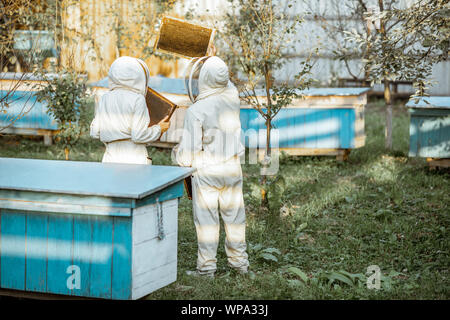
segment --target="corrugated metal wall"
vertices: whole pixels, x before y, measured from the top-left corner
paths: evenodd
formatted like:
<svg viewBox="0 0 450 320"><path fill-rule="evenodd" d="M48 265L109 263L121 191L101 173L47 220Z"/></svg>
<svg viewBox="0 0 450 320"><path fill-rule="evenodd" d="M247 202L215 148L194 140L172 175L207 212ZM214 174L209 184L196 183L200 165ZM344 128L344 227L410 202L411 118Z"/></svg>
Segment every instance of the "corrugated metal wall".
<svg viewBox="0 0 450 320"><path fill-rule="evenodd" d="M313 68L313 77L318 80L324 85L329 85L333 83L339 78L350 78L351 76L344 62L332 59L332 51L343 43L344 35L339 35L336 40L329 38L321 25L324 23L309 17L299 27L296 37L300 40L295 49L286 52L290 57L285 66L275 75L278 79L286 80L292 77L300 67L300 63L315 47L319 47L320 51ZM337 16L342 17L348 27L360 29L364 26L360 21L349 15L348 5L355 0L330 1L326 0L299 0L295 3L288 0L274 0L282 7L288 2L293 5L289 10L290 15L306 15L306 13L316 14L327 17L326 23L334 26L337 22ZM217 18L227 10L228 2L221 0L185 0L185 6L177 9L186 10L193 7L197 16L206 16L206 20ZM445 61L433 67L433 78L436 82L430 90L430 94L437 95L450 95L450 61ZM349 69L353 75L363 78L362 63L360 58L349 61ZM404 7L411 4L414 0L400 0L396 2L396 7ZM399 85L398 92L411 91L410 87ZM364 1L372 7L377 7L377 0ZM375 85L375 90L381 90L381 86Z"/></svg>

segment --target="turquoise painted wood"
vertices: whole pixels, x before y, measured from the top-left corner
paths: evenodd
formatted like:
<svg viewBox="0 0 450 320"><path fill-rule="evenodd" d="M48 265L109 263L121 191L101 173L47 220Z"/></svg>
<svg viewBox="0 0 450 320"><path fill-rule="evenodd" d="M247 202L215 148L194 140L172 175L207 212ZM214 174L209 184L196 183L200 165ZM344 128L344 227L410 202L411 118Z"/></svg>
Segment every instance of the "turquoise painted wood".
<svg viewBox="0 0 450 320"><path fill-rule="evenodd" d="M32 91L14 91L7 99L9 106L6 110L6 113L0 113L0 127L4 127L10 125L11 121L14 121L10 128L21 129L52 130L57 130L57 124L54 118L47 114L47 104L44 102L38 102ZM9 92L4 90L0 90L0 98L3 98Z"/></svg>
<svg viewBox="0 0 450 320"><path fill-rule="evenodd" d="M46 260L40 258L47 255L47 247L44 243L48 236L48 215L34 213L26 213L26 228L27 240L26 271L26 290L31 291L46 292L47 288L47 270L48 265Z"/></svg>
<svg viewBox="0 0 450 320"><path fill-rule="evenodd" d="M282 109L272 120L273 130L271 136L271 146L286 150L304 149L349 149L363 146L364 137L364 106L366 102L365 95L370 88L312 88L312 89L296 92L307 98ZM242 128L245 134L244 138L246 147L251 148L265 148L266 144L265 133L265 121L258 111L247 106L241 108L240 116ZM259 91L255 93L262 96L260 100L264 100L264 91Z"/></svg>
<svg viewBox="0 0 450 320"><path fill-rule="evenodd" d="M47 249L49 254L46 258L48 267L47 276L47 292L70 295L70 290L66 284L68 276L66 272L68 267L72 265L73 249L72 243L73 227L73 218L69 215L55 215L53 214L48 216L48 228ZM27 239L27 233L25 233L23 238Z"/></svg>
<svg viewBox="0 0 450 320"><path fill-rule="evenodd" d="M418 99L411 99L406 105L410 114L410 141L409 156L415 157L438 158L450 158L450 97L422 97Z"/></svg>
<svg viewBox="0 0 450 320"><path fill-rule="evenodd" d="M91 296L109 299L112 298L112 273L111 275L112 266L113 226L113 220L107 217L95 217L93 223L91 224L92 230L92 242L100 245L93 245L91 251L92 257L96 259L98 262L91 265L90 272L90 292Z"/></svg>
<svg viewBox="0 0 450 320"><path fill-rule="evenodd" d="M92 256L93 246L95 246L95 242L93 242L92 231L92 227L95 217L91 215L79 215L74 219L73 228L73 265L79 266L80 270L80 275L81 285L80 290L72 289L71 294L77 296L91 296L90 286L91 278L91 265L96 262L92 260L96 257ZM124 296L127 297L126 293Z"/></svg>
<svg viewBox="0 0 450 320"><path fill-rule="evenodd" d="M0 285L7 288L21 290L25 290L26 268L25 270L26 246L25 238L23 236L26 232L26 215L17 212L6 210L1 210L0 223L1 231L0 242L1 255L0 262Z"/></svg>
<svg viewBox="0 0 450 320"><path fill-rule="evenodd" d="M140 236L133 228L134 213L137 209L150 215L157 202L163 205L182 196L184 178L190 176L193 170L189 168L110 164L78 162L0 158L0 288L106 299L136 299L176 279L176 269L173 276L155 286L136 288L136 281L133 269L143 269L135 265L133 238ZM162 240L155 238L147 245L175 248L175 252L167 252L168 256L176 255L176 233ZM97 182L91 189L78 179L83 167ZM57 175L72 183L51 185L52 179L42 179L45 174ZM161 272L166 273L165 266L161 264L159 272L156 268L153 272L157 278ZM74 206L85 201L90 209ZM113 211L128 209L129 215ZM18 172L29 172L28 178L22 175ZM166 257L152 257L147 259L166 259ZM138 171L143 179L136 179ZM166 226L167 231L177 227ZM103 183L115 183L105 187ZM114 176L104 182L108 175ZM41 172L32 175L32 170ZM75 275L79 275L79 286ZM70 209L67 213L64 206ZM96 207L97 213L91 209ZM144 242L141 247L148 244Z"/></svg>
<svg viewBox="0 0 450 320"><path fill-rule="evenodd" d="M271 138L271 146L277 145L280 148L341 148L349 149L355 147L355 110L350 108L344 109L335 109L283 108L275 117L272 122L273 128L277 130L279 135L279 139L273 134ZM264 120L257 110L251 109L241 109L240 116L242 129L246 133L246 147L251 148L250 139L254 139L258 141L258 148L264 148L266 144L265 136L258 140L257 134L260 130L265 131Z"/></svg>

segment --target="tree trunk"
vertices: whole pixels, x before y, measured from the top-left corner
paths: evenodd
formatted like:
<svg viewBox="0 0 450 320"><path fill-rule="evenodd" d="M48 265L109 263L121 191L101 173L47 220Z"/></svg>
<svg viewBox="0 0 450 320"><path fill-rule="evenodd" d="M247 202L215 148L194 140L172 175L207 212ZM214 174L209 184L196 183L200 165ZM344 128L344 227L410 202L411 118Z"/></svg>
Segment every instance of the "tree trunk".
<svg viewBox="0 0 450 320"><path fill-rule="evenodd" d="M272 83L271 74L271 73L267 65L265 67L265 83L267 102L267 110L266 115L267 113L266 124L266 156L270 157L271 153L270 142L271 124L272 114L271 115L272 109L271 111L272 104L270 91Z"/></svg>
<svg viewBox="0 0 450 320"><path fill-rule="evenodd" d="M385 148L392 151L392 100L390 86L390 82L387 77L388 73L385 65L384 80L383 78L384 86L384 96L386 111L386 116L385 139ZM380 32L385 41L387 37L386 35L385 22L383 19L380 19L380 28L379 32ZM378 0L379 9L380 13L384 11L384 5L383 0ZM382 47L383 54L385 54L385 49L383 45Z"/></svg>
<svg viewBox="0 0 450 320"><path fill-rule="evenodd" d="M364 80L366 80L370 78L370 71L367 65L367 63L365 63L364 66ZM372 22L369 20L367 20L367 36L370 36L372 32ZM371 42L368 42L367 45L366 52L365 50L364 57L366 59L368 59L370 51L371 51ZM372 14L373 9L368 7L367 14Z"/></svg>
<svg viewBox="0 0 450 320"><path fill-rule="evenodd" d="M272 104L271 100L270 91L272 83L271 82L271 73L267 65L265 65L265 85L267 101L266 124L266 141L265 156L262 164L264 173L261 180L261 206L268 208L267 187L266 169L269 165L268 162L271 156L271 148L270 144L271 130L271 118L272 120L271 111Z"/></svg>
<svg viewBox="0 0 450 320"><path fill-rule="evenodd" d="M69 160L69 149L67 148L64 149L65 155L65 160Z"/></svg>
<svg viewBox="0 0 450 320"><path fill-rule="evenodd" d="M384 82L384 95L386 111L386 117L385 138L385 148L389 150L392 150L392 103L390 85L390 81L388 81L385 77Z"/></svg>
<svg viewBox="0 0 450 320"><path fill-rule="evenodd" d="M266 177L264 174L261 179L261 208L268 208L268 201L266 187L267 180L266 182Z"/></svg>
<svg viewBox="0 0 450 320"><path fill-rule="evenodd" d="M266 150L265 152L266 156L270 157L271 155L271 148L270 144L271 134L271 121L272 120L268 119L266 121Z"/></svg>
<svg viewBox="0 0 450 320"><path fill-rule="evenodd" d="M266 169L269 165L270 164L265 161L269 159L270 159L271 153L270 141L271 133L271 119L269 118L267 119L266 120L266 141L265 156L262 164L264 173L265 173ZM268 208L267 187L267 176L264 174L261 179L261 203L262 207Z"/></svg>

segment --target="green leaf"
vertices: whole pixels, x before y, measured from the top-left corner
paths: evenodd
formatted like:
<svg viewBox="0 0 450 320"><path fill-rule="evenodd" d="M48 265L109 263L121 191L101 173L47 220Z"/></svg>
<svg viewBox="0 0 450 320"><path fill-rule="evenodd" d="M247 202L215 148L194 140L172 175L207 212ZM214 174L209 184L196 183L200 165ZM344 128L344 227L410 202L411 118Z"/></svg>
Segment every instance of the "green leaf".
<svg viewBox="0 0 450 320"><path fill-rule="evenodd" d="M295 230L298 232L302 231L303 230L307 227L307 223L305 223L307 222L303 223Z"/></svg>
<svg viewBox="0 0 450 320"><path fill-rule="evenodd" d="M302 282L296 279L291 279L287 280L287 281L290 286L297 287L302 285Z"/></svg>
<svg viewBox="0 0 450 320"><path fill-rule="evenodd" d="M365 276L364 275L360 273L354 274L348 272L344 270L341 270L338 272L350 278L354 283L355 279L357 279L361 281L363 281L365 280Z"/></svg>
<svg viewBox="0 0 450 320"><path fill-rule="evenodd" d="M398 275L403 275L403 274L394 270L391 270L389 274L388 273L388 277L392 278L395 277L400 276Z"/></svg>
<svg viewBox="0 0 450 320"><path fill-rule="evenodd" d="M262 245L258 243L259 244L251 245L249 246L251 251L255 252L260 251L263 247Z"/></svg>
<svg viewBox="0 0 450 320"><path fill-rule="evenodd" d="M332 272L331 274L326 277L329 279L329 284L331 284L336 280L340 281L353 287L354 285L354 284L351 279L340 273L336 272Z"/></svg>
<svg viewBox="0 0 450 320"><path fill-rule="evenodd" d="M276 248L270 247L271 248L267 248L261 251L268 253L272 253L271 254L275 253L279 255L281 255L281 251L280 250Z"/></svg>
<svg viewBox="0 0 450 320"><path fill-rule="evenodd" d="M193 286L177 285L175 289L178 291L184 292L189 291L194 289L194 287Z"/></svg>
<svg viewBox="0 0 450 320"><path fill-rule="evenodd" d="M263 252L263 253L259 254L261 255L259 256L265 260L269 261L278 262L278 258L273 255L272 254Z"/></svg>
<svg viewBox="0 0 450 320"><path fill-rule="evenodd" d="M289 272L293 274L298 276L303 282L307 283L309 278L308 277L303 271L296 267L290 267L286 270Z"/></svg>

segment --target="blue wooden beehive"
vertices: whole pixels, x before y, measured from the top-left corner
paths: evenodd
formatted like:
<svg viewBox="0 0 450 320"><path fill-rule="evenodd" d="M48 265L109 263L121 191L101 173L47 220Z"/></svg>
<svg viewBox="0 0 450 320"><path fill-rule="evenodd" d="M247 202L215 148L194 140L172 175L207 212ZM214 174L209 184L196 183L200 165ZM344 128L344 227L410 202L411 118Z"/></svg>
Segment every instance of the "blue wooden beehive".
<svg viewBox="0 0 450 320"><path fill-rule="evenodd" d="M9 106L3 110L7 113L0 113L0 128L6 128L1 131L7 133L29 135L44 135L44 137L51 137L54 131L58 129L57 123L54 118L47 114L47 103L37 101L33 91L27 91L17 90L10 93L9 97L5 99ZM0 98L4 97L8 94L8 90L0 90ZM52 142L46 140L47 144Z"/></svg>
<svg viewBox="0 0 450 320"><path fill-rule="evenodd" d="M191 175L192 169L178 167L39 160L0 158L0 287L4 289L109 299L137 299L176 280L177 266L177 227L178 199L183 193L183 179Z"/></svg>
<svg viewBox="0 0 450 320"><path fill-rule="evenodd" d="M180 142L184 121L184 115L187 108L191 103L184 85L184 79L168 78L161 76L154 76L149 78L148 86L179 106L171 117L169 130L162 135L159 141L150 143L150 145L161 147L171 147ZM108 76L98 81L90 84L93 88L95 93L96 103L98 103L101 96L104 92L108 91Z"/></svg>
<svg viewBox="0 0 450 320"><path fill-rule="evenodd" d="M414 157L439 158L450 158L450 97L443 97L434 96L430 97L412 98L406 105L410 114L410 139L409 156Z"/></svg>
<svg viewBox="0 0 450 320"><path fill-rule="evenodd" d="M297 92L304 95L304 99L295 99L288 107L282 108L272 121L273 129L278 130L278 136L272 133L271 145L276 146L282 151L292 155L339 155L341 151L361 147L365 144L364 123L364 108L367 102L366 94L371 88L316 88ZM246 147L264 149L266 144L265 121L258 111L247 105L241 105L241 125L246 136L245 141ZM256 93L260 101L266 102L262 91Z"/></svg>
<svg viewBox="0 0 450 320"><path fill-rule="evenodd" d="M272 122L274 129L278 130L278 142L276 135L272 134L272 145L291 155L335 155L344 159L351 149L363 147L365 143L364 122L364 110L367 103L367 93L371 88L315 88L297 92L304 95L304 99L296 99L287 107L281 110ZM162 77L150 77L149 86L162 94L170 100L184 107L177 110L171 120L171 126L166 134L159 140L173 144L179 143L184 122L184 113L190 102L182 79L174 79ZM264 150L266 142L265 135L265 121L257 110L241 102L240 118L246 147ZM107 77L91 85L98 88L108 88ZM256 94L260 102L265 102L263 90L257 90Z"/></svg>

